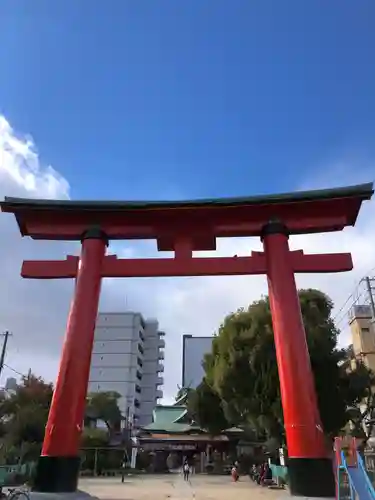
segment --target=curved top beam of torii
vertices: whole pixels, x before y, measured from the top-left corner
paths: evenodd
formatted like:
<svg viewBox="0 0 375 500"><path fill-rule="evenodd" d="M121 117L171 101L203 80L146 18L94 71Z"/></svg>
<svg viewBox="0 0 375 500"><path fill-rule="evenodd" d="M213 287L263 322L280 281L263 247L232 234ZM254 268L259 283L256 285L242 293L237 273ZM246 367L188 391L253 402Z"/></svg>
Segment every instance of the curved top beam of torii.
<svg viewBox="0 0 375 500"><path fill-rule="evenodd" d="M188 238L192 250L216 250L216 237L239 237L260 236L264 225L272 220L280 220L286 225L290 234L297 234L338 231L347 226L355 224L362 202L370 199L373 193L373 183L333 189L306 191L285 194L239 198L230 198L165 202L157 201L150 202L108 201L82 201L38 200L6 197L0 204L1 211L15 214L22 235L36 239L57 240L80 240L87 228L93 225L100 226L109 239L157 239L159 251L174 251L177 241Z"/></svg>

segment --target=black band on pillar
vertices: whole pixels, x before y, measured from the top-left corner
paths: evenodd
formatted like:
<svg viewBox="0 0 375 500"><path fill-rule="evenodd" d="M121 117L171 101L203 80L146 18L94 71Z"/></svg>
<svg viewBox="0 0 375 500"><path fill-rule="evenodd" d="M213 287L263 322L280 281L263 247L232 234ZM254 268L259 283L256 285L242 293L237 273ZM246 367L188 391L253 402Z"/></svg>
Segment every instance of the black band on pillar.
<svg viewBox="0 0 375 500"><path fill-rule="evenodd" d="M335 498L335 480L332 460L328 458L289 458L288 463L288 480L290 491L292 496L319 498Z"/></svg>
<svg viewBox="0 0 375 500"><path fill-rule="evenodd" d="M88 239L100 239L105 241L107 246L108 246L109 243L108 238L106 234L100 227L101 226L92 226L86 230L82 235L81 238L81 242Z"/></svg>
<svg viewBox="0 0 375 500"><path fill-rule="evenodd" d="M284 223L278 220L271 220L262 227L261 234L261 241L266 236L273 234L284 234L285 236L289 236L289 232L288 229Z"/></svg>
<svg viewBox="0 0 375 500"><path fill-rule="evenodd" d="M75 492L77 489L81 458L77 456L70 457L40 456L37 465L36 472L32 489L34 491L48 493L68 493Z"/></svg>

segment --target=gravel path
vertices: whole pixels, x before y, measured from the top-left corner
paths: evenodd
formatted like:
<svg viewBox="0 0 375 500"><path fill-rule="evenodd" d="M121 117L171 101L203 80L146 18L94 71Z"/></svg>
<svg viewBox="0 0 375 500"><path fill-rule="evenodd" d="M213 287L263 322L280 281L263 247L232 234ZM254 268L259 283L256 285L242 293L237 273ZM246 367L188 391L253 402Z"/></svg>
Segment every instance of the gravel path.
<svg viewBox="0 0 375 500"><path fill-rule="evenodd" d="M290 497L285 490L273 490L255 485L248 477L242 477L238 483L231 482L230 476L219 476L193 475L189 482L185 482L180 474L169 474L168 475L156 476L149 475L128 477L122 485L120 478L103 478L81 479L80 484L80 489L103 500L233 500L280 500Z"/></svg>

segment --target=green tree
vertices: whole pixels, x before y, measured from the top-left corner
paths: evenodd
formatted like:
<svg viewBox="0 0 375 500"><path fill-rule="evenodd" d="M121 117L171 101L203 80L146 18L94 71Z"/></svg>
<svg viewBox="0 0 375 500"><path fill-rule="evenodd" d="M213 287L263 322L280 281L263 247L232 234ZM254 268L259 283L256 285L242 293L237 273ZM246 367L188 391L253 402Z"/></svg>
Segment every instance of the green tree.
<svg viewBox="0 0 375 500"><path fill-rule="evenodd" d="M4 392L1 396L0 401L0 419L4 445L3 450L4 454L14 455L21 459L30 459L35 458L39 455L44 433L53 392L53 386L42 379L31 374L27 377L23 377L21 381L17 386L15 391L11 393Z"/></svg>
<svg viewBox="0 0 375 500"><path fill-rule="evenodd" d="M30 375L21 379L14 392L3 392L0 396L0 436L2 443L0 451L3 461L8 463L20 460L32 460L37 458L40 453L53 392L53 385L34 375ZM109 431L115 431L121 427L120 423L122 418L118 404L119 394L115 392L107 392L88 395L86 413L89 419L100 419L105 422ZM108 445L109 439L109 433L98 429L85 429L82 438L82 444L87 447L102 446Z"/></svg>
<svg viewBox="0 0 375 500"><path fill-rule="evenodd" d="M355 369L348 372L343 384L343 391L345 395L345 399L352 402L352 405L348 407L347 411L348 419L350 423L350 431L353 436L359 438L361 448L364 449L369 439L373 434L375 422L375 394L374 390L375 384L375 375L361 362L357 361ZM343 369L347 365L343 364Z"/></svg>
<svg viewBox="0 0 375 500"><path fill-rule="evenodd" d="M229 427L228 421L225 417L220 397L215 390L210 387L204 379L198 387L190 392L187 403L189 413L195 422L202 428L207 430L214 435Z"/></svg>
<svg viewBox="0 0 375 500"><path fill-rule="evenodd" d="M175 398L175 402L184 405L182 404L186 404L191 395L194 391L195 390L189 387L179 387L178 385L178 390L177 394Z"/></svg>
<svg viewBox="0 0 375 500"><path fill-rule="evenodd" d="M86 414L86 420L102 420L106 425L109 432L120 430L121 426L121 421L124 419L119 408L118 402L121 396L120 394L114 391L104 391L106 392L91 393L87 395Z"/></svg>
<svg viewBox="0 0 375 500"><path fill-rule="evenodd" d="M212 352L205 357L204 365L207 382L220 397L227 419L235 424L246 424L255 429L260 433L264 431L268 437L275 437L282 441L284 436L282 409L271 316L268 297L251 304L247 309L241 309L225 318L213 343ZM366 392L363 384L354 389L354 384L348 391L348 379L350 375L339 364L343 354L337 347L338 333L331 316L333 305L331 300L323 293L318 290L300 290L299 295L317 393L319 407L325 431L329 435L334 435L345 425L349 417L346 409L363 398Z"/></svg>
<svg viewBox="0 0 375 500"><path fill-rule="evenodd" d="M103 448L108 447L109 443L109 438L108 433L105 429L89 428L84 428L82 433L81 442L81 446L84 448Z"/></svg>

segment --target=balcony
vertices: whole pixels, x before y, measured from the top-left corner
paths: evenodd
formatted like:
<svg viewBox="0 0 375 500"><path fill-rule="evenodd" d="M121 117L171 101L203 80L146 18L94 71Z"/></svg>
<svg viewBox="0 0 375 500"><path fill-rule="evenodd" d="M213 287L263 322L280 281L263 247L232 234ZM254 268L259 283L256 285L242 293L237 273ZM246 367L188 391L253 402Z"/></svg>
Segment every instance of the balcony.
<svg viewBox="0 0 375 500"><path fill-rule="evenodd" d="M159 360L163 360L165 359L165 355L164 351L160 350L159 350L158 354L158 358Z"/></svg>
<svg viewBox="0 0 375 500"><path fill-rule="evenodd" d="M164 383L164 378L160 376L158 376L156 380L156 384L159 385L163 385Z"/></svg>
<svg viewBox="0 0 375 500"><path fill-rule="evenodd" d="M158 345L159 349L161 349L165 348L165 340L163 338L159 338Z"/></svg>
<svg viewBox="0 0 375 500"><path fill-rule="evenodd" d="M158 399L162 399L163 397L163 391L161 390L157 390L156 393L156 398Z"/></svg>
<svg viewBox="0 0 375 500"><path fill-rule="evenodd" d="M164 365L162 363L158 363L157 370L158 373L163 372L164 372Z"/></svg>

